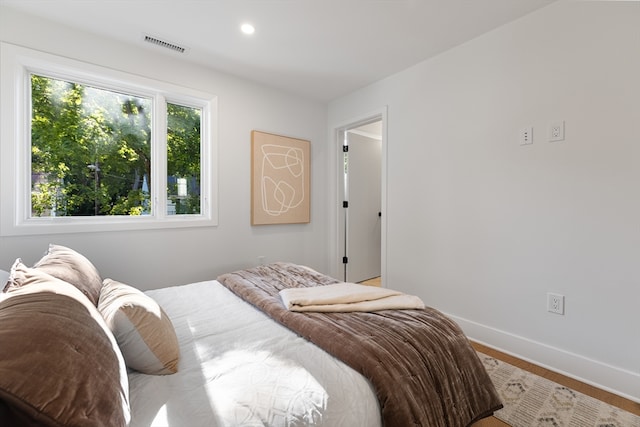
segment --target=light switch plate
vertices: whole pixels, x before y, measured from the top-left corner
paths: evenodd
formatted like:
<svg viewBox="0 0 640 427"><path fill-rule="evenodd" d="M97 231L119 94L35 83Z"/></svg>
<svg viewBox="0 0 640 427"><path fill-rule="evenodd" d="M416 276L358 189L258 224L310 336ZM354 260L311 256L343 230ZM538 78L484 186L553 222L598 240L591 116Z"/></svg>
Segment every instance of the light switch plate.
<svg viewBox="0 0 640 427"><path fill-rule="evenodd" d="M528 145L533 143L533 128L531 127L526 127L519 130L519 144L522 145Z"/></svg>

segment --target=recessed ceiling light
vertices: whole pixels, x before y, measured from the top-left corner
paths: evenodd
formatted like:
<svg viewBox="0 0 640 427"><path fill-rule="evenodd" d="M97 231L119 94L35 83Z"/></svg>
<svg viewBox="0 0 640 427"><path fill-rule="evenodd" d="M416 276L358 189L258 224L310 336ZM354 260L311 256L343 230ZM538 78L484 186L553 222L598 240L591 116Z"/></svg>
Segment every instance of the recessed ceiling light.
<svg viewBox="0 0 640 427"><path fill-rule="evenodd" d="M248 23L246 23L241 25L241 31L245 34L250 35L254 33L255 31L255 27L252 25Z"/></svg>

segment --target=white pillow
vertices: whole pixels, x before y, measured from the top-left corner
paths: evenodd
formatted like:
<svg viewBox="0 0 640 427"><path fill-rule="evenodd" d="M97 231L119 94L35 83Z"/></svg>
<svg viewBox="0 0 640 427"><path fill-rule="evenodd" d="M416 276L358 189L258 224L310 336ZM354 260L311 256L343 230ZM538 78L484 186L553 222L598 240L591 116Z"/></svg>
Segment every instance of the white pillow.
<svg viewBox="0 0 640 427"><path fill-rule="evenodd" d="M2 290L5 286L5 285L9 278L10 273L8 271L0 270L0 290Z"/></svg>

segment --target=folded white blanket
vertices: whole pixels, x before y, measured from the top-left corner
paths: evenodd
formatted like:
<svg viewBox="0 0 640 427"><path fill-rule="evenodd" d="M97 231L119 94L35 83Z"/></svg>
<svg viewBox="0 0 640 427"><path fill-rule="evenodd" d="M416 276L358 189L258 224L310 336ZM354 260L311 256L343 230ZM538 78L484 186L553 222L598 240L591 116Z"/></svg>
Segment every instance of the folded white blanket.
<svg viewBox="0 0 640 427"><path fill-rule="evenodd" d="M286 308L292 311L339 312L367 312L394 309L421 309L426 307L419 297L405 294L394 290L351 283L339 283L331 285L305 288L291 288L280 291L281 298Z"/></svg>

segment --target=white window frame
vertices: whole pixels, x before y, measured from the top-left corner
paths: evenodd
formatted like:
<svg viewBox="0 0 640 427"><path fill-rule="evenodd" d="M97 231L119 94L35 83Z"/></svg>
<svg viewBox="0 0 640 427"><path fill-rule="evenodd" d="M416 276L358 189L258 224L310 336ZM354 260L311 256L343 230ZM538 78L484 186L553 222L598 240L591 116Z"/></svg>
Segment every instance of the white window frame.
<svg viewBox="0 0 640 427"><path fill-rule="evenodd" d="M6 236L167 228L214 226L218 225L217 180L217 97L207 93L54 55L0 42L0 236ZM152 161L151 187L152 211L150 215L135 216L45 217L31 217L31 104L30 77L32 73L132 94L153 100L151 153ZM166 139L167 131L166 102L202 109L201 124L201 171L200 184L201 214L167 215Z"/></svg>

